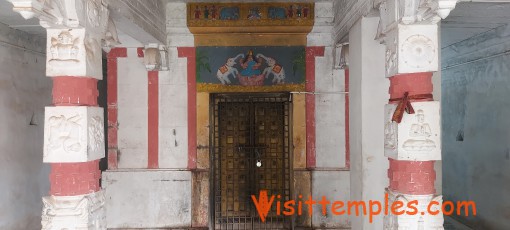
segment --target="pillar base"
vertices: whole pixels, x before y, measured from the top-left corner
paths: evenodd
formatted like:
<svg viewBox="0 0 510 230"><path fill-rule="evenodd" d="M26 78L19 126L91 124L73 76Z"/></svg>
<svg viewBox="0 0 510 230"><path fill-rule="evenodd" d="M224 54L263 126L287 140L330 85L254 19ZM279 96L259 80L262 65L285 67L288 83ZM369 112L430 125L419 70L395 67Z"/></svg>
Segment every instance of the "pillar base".
<svg viewBox="0 0 510 230"><path fill-rule="evenodd" d="M444 222L443 213L441 212L442 200L442 195L411 195L395 192L387 189L390 210L389 211L389 215L384 216L384 230L417 230L421 229L430 230L444 230L443 224ZM405 212L400 215L394 214L391 209L392 204L397 201L401 201L403 203L403 207L395 211ZM417 209L409 208L405 208L413 206ZM414 201L419 203L409 203ZM437 202L432 204L431 202Z"/></svg>
<svg viewBox="0 0 510 230"><path fill-rule="evenodd" d="M106 223L105 198L104 193L102 190L98 192L74 196L51 196L43 197L42 225L42 230L60 230L64 229L83 230L106 230Z"/></svg>

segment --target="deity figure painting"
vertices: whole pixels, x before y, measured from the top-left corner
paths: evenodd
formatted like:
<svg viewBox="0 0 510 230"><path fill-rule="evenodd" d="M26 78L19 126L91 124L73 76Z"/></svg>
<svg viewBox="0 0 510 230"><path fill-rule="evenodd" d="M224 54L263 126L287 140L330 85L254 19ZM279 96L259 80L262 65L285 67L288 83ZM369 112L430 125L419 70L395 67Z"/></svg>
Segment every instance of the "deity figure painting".
<svg viewBox="0 0 510 230"><path fill-rule="evenodd" d="M242 69L242 70L239 75L239 80L241 85L263 85L264 76L261 71L260 68L263 63L263 59L262 58L254 59L253 51L251 49L247 54L245 58L241 59L239 63Z"/></svg>

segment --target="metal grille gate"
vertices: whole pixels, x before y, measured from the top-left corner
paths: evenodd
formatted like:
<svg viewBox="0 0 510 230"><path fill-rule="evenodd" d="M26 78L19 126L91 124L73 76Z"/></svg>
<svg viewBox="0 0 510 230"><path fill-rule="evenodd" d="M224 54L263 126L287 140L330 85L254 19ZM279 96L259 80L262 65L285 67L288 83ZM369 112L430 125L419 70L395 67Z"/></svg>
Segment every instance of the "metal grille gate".
<svg viewBox="0 0 510 230"><path fill-rule="evenodd" d="M290 130L290 95L286 93L277 93L273 94L211 94L211 124L210 128L211 146L211 209L213 229L291 229L291 218L276 214L276 200L286 201L290 199L291 195L290 183L291 179L291 161L289 151L291 137ZM267 190L268 196L275 195L275 199L265 222L261 221L250 195L255 195L258 200L260 190Z"/></svg>

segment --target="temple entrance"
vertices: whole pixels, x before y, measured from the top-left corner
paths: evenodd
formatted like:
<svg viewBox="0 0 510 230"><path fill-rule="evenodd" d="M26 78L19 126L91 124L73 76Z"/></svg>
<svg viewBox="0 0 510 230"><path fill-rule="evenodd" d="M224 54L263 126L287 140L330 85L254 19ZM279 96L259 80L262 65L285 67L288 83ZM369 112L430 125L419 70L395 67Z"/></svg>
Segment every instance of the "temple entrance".
<svg viewBox="0 0 510 230"><path fill-rule="evenodd" d="M290 106L291 105L289 93L274 93L270 94L211 94L211 126L210 130L211 146L211 221L213 229L291 229L290 217L276 214L276 200L284 201L291 199L291 191L290 182L291 172L290 145L291 137L289 124L291 124ZM275 195L275 200L265 222L261 221L251 195L258 197L261 190L267 190L268 196ZM277 199L278 194L281 198Z"/></svg>

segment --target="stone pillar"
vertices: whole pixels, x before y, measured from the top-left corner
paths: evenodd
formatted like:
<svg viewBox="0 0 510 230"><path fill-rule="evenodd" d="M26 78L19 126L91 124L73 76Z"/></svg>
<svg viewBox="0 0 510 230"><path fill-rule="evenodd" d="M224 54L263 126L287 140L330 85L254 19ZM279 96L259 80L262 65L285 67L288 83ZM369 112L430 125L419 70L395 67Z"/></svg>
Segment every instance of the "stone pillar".
<svg viewBox="0 0 510 230"><path fill-rule="evenodd" d="M46 75L53 78L53 105L46 107L45 112L43 162L51 164L49 196L43 198L42 229L106 229L104 202L104 195L99 184L101 173L99 169L99 160L105 156L105 145L103 108L98 107L97 99L98 95L97 81L102 79L102 57L101 42L105 36L108 18L106 5L100 0L86 0L82 1L70 0L39 1L11 0L16 11L26 18L36 17L40 19L41 25L47 29L47 48Z"/></svg>
<svg viewBox="0 0 510 230"><path fill-rule="evenodd" d="M390 98L388 103L385 107L384 146L384 155L389 158L388 176L390 181L387 190L390 205L397 200L403 202L405 208L411 202L418 202L413 206L417 209L402 208L397 211L406 211L398 216L390 210L384 221L384 229L443 229L443 216L441 212L434 215L435 211L441 211L442 197L436 191L434 184L436 177L434 166L435 161L441 160L440 103L433 100L432 91L433 91L432 78L433 72L438 71L439 61L438 22L447 16L455 6L457 0L436 0L430 1L408 0L404 1L392 0L385 0L380 3L379 7L381 18L379 25L377 38L386 45L386 76L390 81ZM438 204L429 208L430 201L434 201Z"/></svg>

